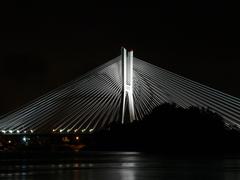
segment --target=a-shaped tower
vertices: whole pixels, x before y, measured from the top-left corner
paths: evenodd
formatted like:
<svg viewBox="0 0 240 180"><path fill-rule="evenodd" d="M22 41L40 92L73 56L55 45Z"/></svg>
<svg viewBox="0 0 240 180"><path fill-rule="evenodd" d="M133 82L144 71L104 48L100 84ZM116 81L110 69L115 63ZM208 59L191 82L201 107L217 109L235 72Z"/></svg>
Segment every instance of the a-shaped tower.
<svg viewBox="0 0 240 180"><path fill-rule="evenodd" d="M126 110L128 110L130 121L131 123L135 118L134 106L133 93L133 52L132 50L127 52L128 51L124 48L121 49L122 65L122 106L122 121L120 122L124 123L125 117L125 116L127 112ZM127 108L129 109L126 109Z"/></svg>

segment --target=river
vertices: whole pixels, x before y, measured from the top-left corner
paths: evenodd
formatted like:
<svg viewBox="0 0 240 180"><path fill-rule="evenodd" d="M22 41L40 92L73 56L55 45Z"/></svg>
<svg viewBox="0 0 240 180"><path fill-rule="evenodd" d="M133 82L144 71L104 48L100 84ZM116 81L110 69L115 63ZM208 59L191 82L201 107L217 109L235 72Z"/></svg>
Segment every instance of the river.
<svg viewBox="0 0 240 180"><path fill-rule="evenodd" d="M157 180L155 179L164 180L231 180L240 179L240 157L218 158L177 158L152 155L135 152L92 152L85 155L81 155L74 157L65 156L56 158L43 157L35 158L23 158L19 159L15 158L8 158L0 159L0 179L29 180L37 179L42 180L108 180Z"/></svg>

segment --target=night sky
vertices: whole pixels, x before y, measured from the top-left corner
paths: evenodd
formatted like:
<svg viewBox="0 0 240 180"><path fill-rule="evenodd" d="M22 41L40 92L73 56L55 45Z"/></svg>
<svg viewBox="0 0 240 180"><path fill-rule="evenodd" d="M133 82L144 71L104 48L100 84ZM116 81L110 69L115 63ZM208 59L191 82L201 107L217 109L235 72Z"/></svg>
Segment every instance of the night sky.
<svg viewBox="0 0 240 180"><path fill-rule="evenodd" d="M231 8L223 1L192 1L180 2L169 0L154 4L149 1L147 5L139 2L131 3L127 1L99 2L90 1L89 3L71 3L67 1L46 3L42 1L36 2L25 1L21 2L10 1L2 6L1 16L0 51L0 115L18 107L60 85L73 79L119 55L121 46L134 50L135 56L181 75L223 91L240 98L240 87L239 83L240 71L240 31L238 27L237 8Z"/></svg>

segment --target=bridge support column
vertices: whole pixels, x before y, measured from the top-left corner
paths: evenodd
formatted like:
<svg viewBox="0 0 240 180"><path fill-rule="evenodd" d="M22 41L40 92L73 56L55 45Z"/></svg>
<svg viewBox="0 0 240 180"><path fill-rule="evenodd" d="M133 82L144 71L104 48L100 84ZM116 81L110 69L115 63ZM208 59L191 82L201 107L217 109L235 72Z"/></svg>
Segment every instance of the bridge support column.
<svg viewBox="0 0 240 180"><path fill-rule="evenodd" d="M128 105L128 109L130 121L131 123L134 119L135 120L134 104L133 93L133 52L132 50L128 52L127 52L125 48L123 48L121 49L122 59L122 99L122 121L120 122L124 123L126 110L127 105Z"/></svg>

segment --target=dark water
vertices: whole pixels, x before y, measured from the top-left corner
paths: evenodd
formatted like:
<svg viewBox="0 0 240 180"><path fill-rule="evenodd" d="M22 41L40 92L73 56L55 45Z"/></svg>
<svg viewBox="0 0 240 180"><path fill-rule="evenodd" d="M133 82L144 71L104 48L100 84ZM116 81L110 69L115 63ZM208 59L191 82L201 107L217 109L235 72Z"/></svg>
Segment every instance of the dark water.
<svg viewBox="0 0 240 180"><path fill-rule="evenodd" d="M173 158L159 157L152 155L148 155L135 152L121 152L111 153L95 153L68 158L64 157L60 158L52 158L16 159L0 159L0 179L30 180L34 179L49 180L129 180L151 180L155 179L166 180L173 180L177 179L182 180L219 180L223 179L230 180L240 179L240 158L235 157L231 158L217 158L219 159L207 158L190 159L184 158Z"/></svg>

